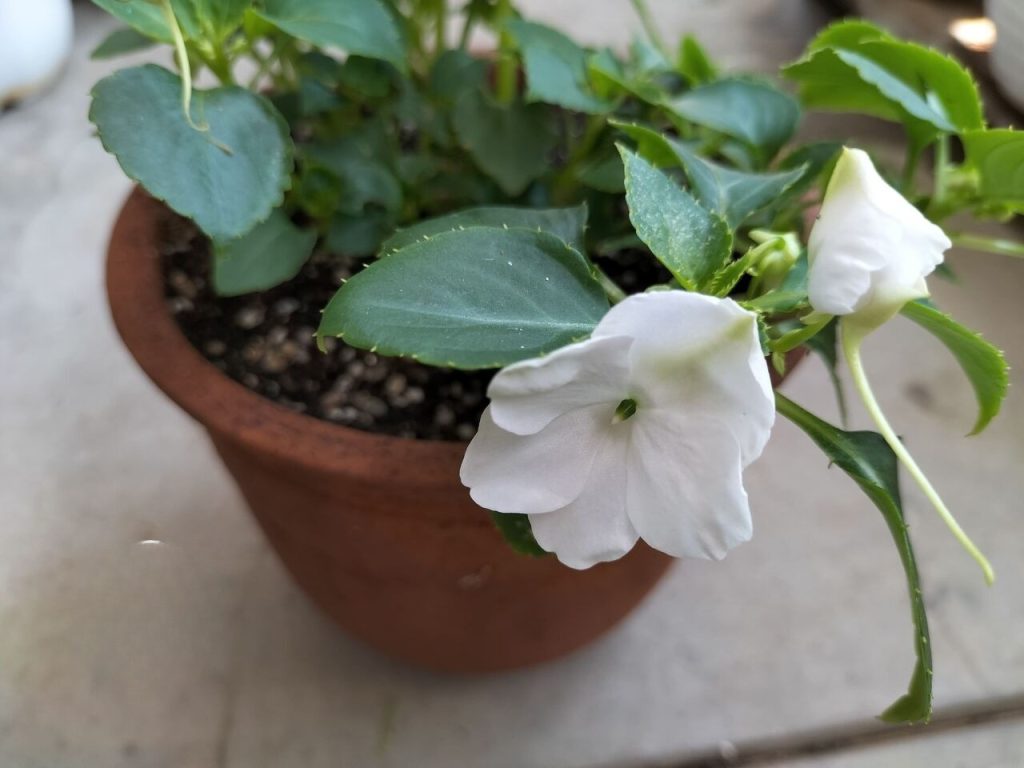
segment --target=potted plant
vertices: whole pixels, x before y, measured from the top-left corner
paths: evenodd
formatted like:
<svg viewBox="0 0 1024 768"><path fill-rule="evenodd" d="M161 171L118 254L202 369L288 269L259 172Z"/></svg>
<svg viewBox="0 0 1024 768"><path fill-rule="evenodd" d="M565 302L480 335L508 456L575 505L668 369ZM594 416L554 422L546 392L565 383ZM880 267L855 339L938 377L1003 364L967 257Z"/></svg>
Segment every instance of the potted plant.
<svg viewBox="0 0 1024 768"><path fill-rule="evenodd" d="M130 25L106 51L163 41L173 45L178 72L150 64L116 72L95 86L91 116L102 142L137 184L113 230L107 285L115 322L130 351L159 387L203 424L278 554L299 583L350 632L395 655L444 670L483 671L539 662L578 647L619 621L652 588L675 556L720 558L753 533L742 470L760 455L778 412L798 424L869 495L893 533L910 589L918 661L908 693L884 714L889 720L922 721L930 714L932 669L924 604L899 494L896 466L902 463L991 579L990 568L897 437L874 399L859 354L860 341L900 312L932 332L960 360L978 395L978 432L997 414L1008 380L1001 353L929 304L926 281L952 243L939 225L956 211L1006 217L1020 208L1024 190L1012 171L1024 153L1020 134L986 129L974 82L953 60L858 21L831 26L783 73L798 85L799 100L761 77L723 75L692 37L667 47L642 3L636 3L648 34L625 54L584 49L559 31L522 19L507 0L473 0L462 9L459 41L447 38L452 12L445 0L94 0ZM812 415L771 388L808 348L834 369L844 359L880 433L845 431ZM864 151L830 143L793 145L802 108L855 111L905 124L909 141L902 177L891 183ZM477 26L495 31L497 50L477 57L467 47ZM934 186L925 192L918 164L934 148ZM220 82L207 90L193 87L199 68Z"/></svg>

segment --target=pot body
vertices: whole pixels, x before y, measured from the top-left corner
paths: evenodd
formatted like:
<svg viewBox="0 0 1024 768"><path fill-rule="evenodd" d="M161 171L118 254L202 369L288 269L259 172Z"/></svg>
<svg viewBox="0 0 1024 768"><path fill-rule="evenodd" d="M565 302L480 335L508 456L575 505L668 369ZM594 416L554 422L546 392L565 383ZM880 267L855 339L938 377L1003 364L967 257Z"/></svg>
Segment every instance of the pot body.
<svg viewBox="0 0 1024 768"><path fill-rule="evenodd" d="M364 433L297 414L260 397L226 377L191 346L166 310L157 241L163 206L137 189L128 199L115 226L108 253L107 286L113 319L128 349L160 389L204 426L277 555L304 591L352 635L389 654L426 667L453 672L484 672L520 667L556 658L590 642L622 620L651 591L673 560L641 544L621 560L578 572L565 567L552 558L530 558L514 553L497 532L488 514L474 504L458 479L464 444L417 441Z"/></svg>
<svg viewBox="0 0 1024 768"><path fill-rule="evenodd" d="M986 7L987 14L996 25L998 35L996 43L991 53L991 64L992 72L1005 96L1020 110L1024 110L1024 4L1019 0L987 0Z"/></svg>

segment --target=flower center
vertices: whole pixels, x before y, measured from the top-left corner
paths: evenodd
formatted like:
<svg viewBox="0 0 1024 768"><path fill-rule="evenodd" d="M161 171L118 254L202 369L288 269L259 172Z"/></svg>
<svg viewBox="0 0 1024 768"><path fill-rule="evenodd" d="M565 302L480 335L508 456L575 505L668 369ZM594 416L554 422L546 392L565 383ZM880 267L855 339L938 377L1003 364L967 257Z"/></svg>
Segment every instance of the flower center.
<svg viewBox="0 0 1024 768"><path fill-rule="evenodd" d="M628 397L620 402L615 411L612 422L614 425L625 421L635 415L638 406L636 400Z"/></svg>

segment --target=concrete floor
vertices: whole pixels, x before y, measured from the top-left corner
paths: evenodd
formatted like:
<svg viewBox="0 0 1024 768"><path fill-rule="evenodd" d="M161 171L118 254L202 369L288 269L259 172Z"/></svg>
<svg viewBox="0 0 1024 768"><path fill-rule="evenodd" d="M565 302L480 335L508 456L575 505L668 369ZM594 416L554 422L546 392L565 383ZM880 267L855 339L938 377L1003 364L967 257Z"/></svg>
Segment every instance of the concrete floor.
<svg viewBox="0 0 1024 768"><path fill-rule="evenodd" d="M79 44L67 75L47 97L0 118L0 355L9 365L0 383L0 762L4 768L152 768L525 767L711 765L739 756L748 764L830 768L942 766L1018 768L1024 764L1024 721L1014 718L1024 696L1024 472L1024 393L1014 387L1001 418L984 436L962 439L972 421L973 396L952 359L924 333L900 321L868 344L867 361L887 411L1000 574L990 590L917 493L907 488L906 501L926 582L936 655L937 707L953 713L950 730L904 733L895 741L797 758L778 751L827 741L833 731L879 736L874 716L902 690L913 661L903 579L886 530L874 509L796 430L781 422L765 455L747 474L757 527L755 539L720 564L683 562L623 627L588 650L543 668L481 679L442 678L392 663L349 640L306 603L268 550L200 429L160 396L120 347L107 315L100 279L108 229L130 185L94 139L86 119L89 85L111 68L85 55L112 25L90 7L78 8ZM796 53L820 18L803 0L661 0L667 28L697 32L732 65L765 71ZM1024 323L1021 318L1024 263L961 252L952 258L960 283L933 281L938 303L1003 347L1016 370L1024 369ZM590 41L621 43L630 27L625 1L561 0L558 4L533 0L523 5L541 19L573 19ZM824 416L836 417L823 368L810 361L787 384L787 394ZM963 706L1005 717L980 727L956 727Z"/></svg>

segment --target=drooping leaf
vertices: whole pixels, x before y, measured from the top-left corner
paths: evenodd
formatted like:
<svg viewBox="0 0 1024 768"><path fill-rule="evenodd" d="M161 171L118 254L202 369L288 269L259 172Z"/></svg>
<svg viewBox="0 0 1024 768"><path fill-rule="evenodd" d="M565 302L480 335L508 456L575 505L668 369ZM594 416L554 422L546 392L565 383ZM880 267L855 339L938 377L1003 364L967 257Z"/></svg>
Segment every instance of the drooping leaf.
<svg viewBox="0 0 1024 768"><path fill-rule="evenodd" d="M290 35L318 46L339 48L348 52L387 61L403 72L407 67L405 47L399 28L385 4L379 0L265 0L262 17Z"/></svg>
<svg viewBox="0 0 1024 768"><path fill-rule="evenodd" d="M962 136L967 162L978 173L979 193L986 203L1004 204L1017 211L1024 211L1024 132L1008 129L994 129L967 132Z"/></svg>
<svg viewBox="0 0 1024 768"><path fill-rule="evenodd" d="M394 356L406 356L428 364L466 369L495 368L548 352L589 335L609 307L603 291L583 257L553 235L522 229L476 227L439 234L427 240L421 240L377 261L347 281L325 309L318 335L341 337L351 345Z"/></svg>
<svg viewBox="0 0 1024 768"><path fill-rule="evenodd" d="M123 27L113 31L91 52L90 58L96 60L103 60L147 49L155 45L156 41L152 38L141 33L131 27Z"/></svg>
<svg viewBox="0 0 1024 768"><path fill-rule="evenodd" d="M537 542L533 534L528 515L522 514L512 514L491 512L491 517L499 532L512 549L519 554L531 557L542 557L550 555Z"/></svg>
<svg viewBox="0 0 1024 768"><path fill-rule="evenodd" d="M452 116L455 131L459 141L480 168L498 184L506 194L514 197L524 192L529 185L549 169L556 138L553 131L548 108L539 104L530 105L516 104L506 106L497 104L486 94L478 90L465 93L456 103Z"/></svg>
<svg viewBox="0 0 1024 768"><path fill-rule="evenodd" d="M587 221L587 205L569 208L543 209L508 207L477 207L426 220L397 232L383 244L382 253L390 253L441 233L475 227L498 227L510 229L523 229L545 232L558 238L581 254L585 253L584 237Z"/></svg>
<svg viewBox="0 0 1024 768"><path fill-rule="evenodd" d="M780 90L764 82L742 79L724 79L698 87L666 102L665 107L682 119L737 139L754 151L761 165L766 165L794 135L800 118L800 108L796 101Z"/></svg>
<svg viewBox="0 0 1024 768"><path fill-rule="evenodd" d="M732 253L733 236L723 217L704 208L666 174L633 152L620 146L625 168L626 196L632 222L637 234L653 253L688 290L700 290L726 262Z"/></svg>
<svg viewBox="0 0 1024 768"><path fill-rule="evenodd" d="M900 497L896 456L880 435L872 432L852 432L841 430L819 419L783 396L776 393L778 410L805 432L823 450L830 461L849 475L860 487L882 513L896 544L906 575L915 634L916 665L907 692L880 716L889 723L907 723L928 722L932 706L932 661L928 622L922 593L921 582Z"/></svg>
<svg viewBox="0 0 1024 768"><path fill-rule="evenodd" d="M940 133L978 129L984 126L979 92L970 74L952 58L924 46L895 39L865 21L839 22L821 34L811 45L805 58L785 68L784 74L799 84L801 101L808 106L823 109L864 113L905 124L916 145L923 146Z"/></svg>
<svg viewBox="0 0 1024 768"><path fill-rule="evenodd" d="M242 237L224 242L215 242L213 250L214 257L213 284L215 291L222 296L235 296L270 289L295 277L312 254L317 237L316 231L297 228L281 209L275 209L268 218Z"/></svg>
<svg viewBox="0 0 1024 768"><path fill-rule="evenodd" d="M980 411L970 435L979 434L998 415L1009 386L1009 369L1002 352L988 342L979 334L966 328L928 303L920 301L907 304L901 313L928 331L944 344L958 361L973 387Z"/></svg>
<svg viewBox="0 0 1024 768"><path fill-rule="evenodd" d="M560 31L543 25L521 20L512 20L505 26L517 42L522 54L527 82L527 100L557 105L573 111L591 114L602 114L608 112L614 105L596 96L588 81L588 53Z"/></svg>
<svg viewBox="0 0 1024 768"><path fill-rule="evenodd" d="M236 86L194 92L192 103L193 121L208 130L198 130L186 121L180 101L181 80L174 74L153 64L119 71L95 85L90 116L106 149L115 155L126 175L140 183L153 196L166 202L172 209L193 220L212 239L227 240L246 234L277 207L290 183L292 145L286 123L265 98Z"/></svg>

